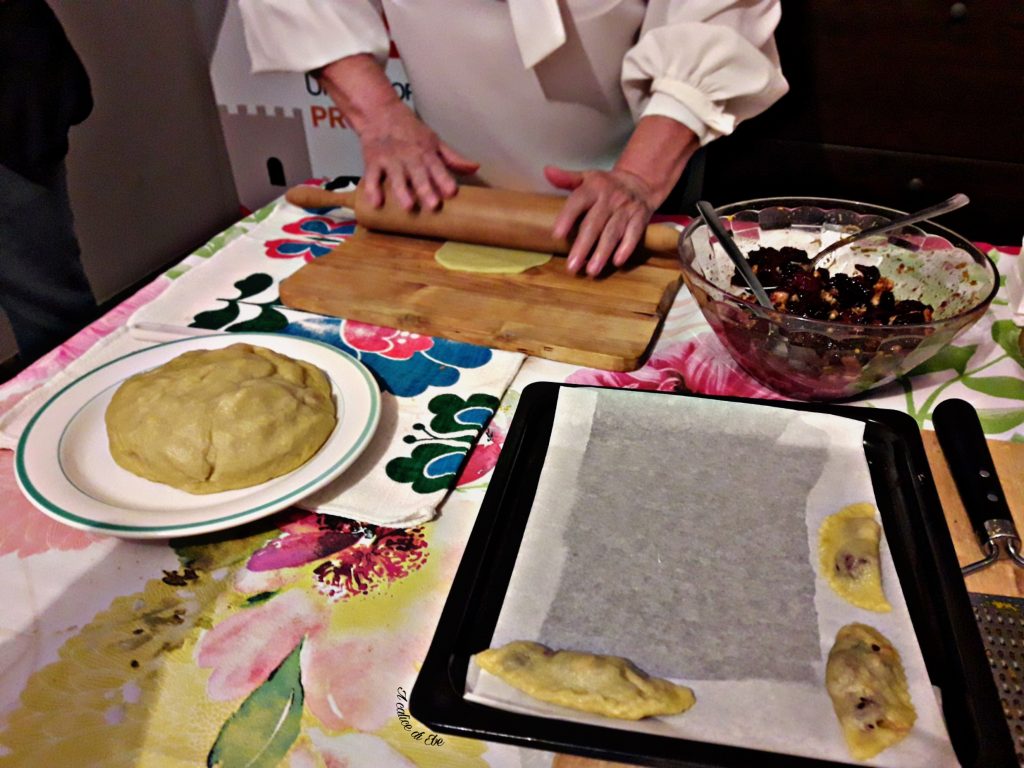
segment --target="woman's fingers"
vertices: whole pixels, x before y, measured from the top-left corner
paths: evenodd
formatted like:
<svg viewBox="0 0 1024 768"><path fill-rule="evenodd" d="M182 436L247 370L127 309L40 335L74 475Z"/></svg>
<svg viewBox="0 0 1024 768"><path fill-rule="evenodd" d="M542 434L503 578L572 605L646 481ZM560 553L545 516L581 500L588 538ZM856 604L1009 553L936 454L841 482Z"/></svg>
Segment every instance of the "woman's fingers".
<svg viewBox="0 0 1024 768"><path fill-rule="evenodd" d="M567 239L579 219L591 209L600 197L594 189L583 187L576 190L567 198L554 223L551 234L557 239ZM580 237L577 233L576 240Z"/></svg>
<svg viewBox="0 0 1024 768"><path fill-rule="evenodd" d="M428 162L426 158L421 162L406 164L405 169L417 201L420 208L427 210L435 210L440 205L441 197L434 184L432 176L428 168Z"/></svg>
<svg viewBox="0 0 1024 768"><path fill-rule="evenodd" d="M364 192L369 203L373 208L378 208L383 205L384 197L382 186L384 171L380 164L372 162L368 162L364 172L363 179Z"/></svg>
<svg viewBox="0 0 1024 768"><path fill-rule="evenodd" d="M383 204L383 191L379 176L383 173L388 191L403 209L412 210L417 207L427 210L436 210L443 199L453 196L457 190L456 183L447 169L436 155L418 152L390 153L386 161L374 163L368 167L364 178L367 195L370 200L379 200L375 207Z"/></svg>
<svg viewBox="0 0 1024 768"><path fill-rule="evenodd" d="M636 249L644 237L648 220L641 212L629 219L622 237L612 259L614 266L622 267Z"/></svg>
<svg viewBox="0 0 1024 768"><path fill-rule="evenodd" d="M427 210L435 210L443 199L452 197L458 190L453 174L473 173L479 168L478 164L464 157L440 140L432 130L405 108L397 112L382 116L373 125L360 134L365 166L364 183L369 201L376 207L383 205L386 190L403 209L412 210L417 207Z"/></svg>
<svg viewBox="0 0 1024 768"><path fill-rule="evenodd" d="M598 244L604 228L610 217L611 211L603 206L594 204L588 208L580 223L568 255L567 268L570 273L576 274L587 264L587 273L592 274L589 269L589 260L593 256L592 252Z"/></svg>
<svg viewBox="0 0 1024 768"><path fill-rule="evenodd" d="M439 142L438 154L445 165L457 174L464 175L475 173L480 167L479 163L473 161L465 157L443 142Z"/></svg>
<svg viewBox="0 0 1024 768"><path fill-rule="evenodd" d="M596 199L595 191L587 188L580 190L585 180L584 173L572 171L553 166L545 166L544 173L547 180L556 188L573 191L554 222L552 233L557 240L567 238L577 220L586 212ZM571 266L569 271L574 271Z"/></svg>
<svg viewBox="0 0 1024 768"><path fill-rule="evenodd" d="M457 184L449 169L438 155L430 155L425 159L425 164L432 180L434 186L438 191L443 200L454 196L457 191Z"/></svg>
<svg viewBox="0 0 1024 768"><path fill-rule="evenodd" d="M565 169L555 166L544 166L544 174L549 183L557 188L567 190L574 190L582 184L585 178L584 173Z"/></svg>
<svg viewBox="0 0 1024 768"><path fill-rule="evenodd" d="M387 184L389 192L404 210L411 211L416 207L417 199L410 188L408 175L404 164L396 158L392 158L384 165Z"/></svg>
<svg viewBox="0 0 1024 768"><path fill-rule="evenodd" d="M586 273L592 277L599 275L620 245L630 214L621 208L612 212L603 225L597 244L594 248L587 262Z"/></svg>
<svg viewBox="0 0 1024 768"><path fill-rule="evenodd" d="M585 273L591 276L599 275L610 260L616 266L622 266L641 241L653 208L648 190L634 176L616 171L600 171L574 172L549 166L544 169L548 181L559 188L572 190L556 219L552 229L553 236L560 239L568 238L574 226L578 225L567 259L567 270L574 275L586 265Z"/></svg>

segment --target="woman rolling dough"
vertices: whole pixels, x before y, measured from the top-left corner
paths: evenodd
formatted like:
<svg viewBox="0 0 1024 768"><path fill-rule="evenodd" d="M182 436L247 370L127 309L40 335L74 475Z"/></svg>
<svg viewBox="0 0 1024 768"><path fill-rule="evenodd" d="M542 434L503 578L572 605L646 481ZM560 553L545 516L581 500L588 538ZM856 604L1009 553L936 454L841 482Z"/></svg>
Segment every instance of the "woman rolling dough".
<svg viewBox="0 0 1024 768"><path fill-rule="evenodd" d="M455 176L491 186L534 192L564 191L569 194L552 232L558 238L576 232L567 261L568 271L597 275L609 261L621 267L640 241L652 213L667 199L698 147L732 131L739 122L763 111L787 91L772 36L781 14L778 0L618 0L343 0L239 0L254 71L314 71L362 143L365 187L372 204L381 205L386 191L408 209L419 206L433 210L456 192ZM382 68L389 52L389 29L408 73L416 105L415 113L399 100Z"/></svg>

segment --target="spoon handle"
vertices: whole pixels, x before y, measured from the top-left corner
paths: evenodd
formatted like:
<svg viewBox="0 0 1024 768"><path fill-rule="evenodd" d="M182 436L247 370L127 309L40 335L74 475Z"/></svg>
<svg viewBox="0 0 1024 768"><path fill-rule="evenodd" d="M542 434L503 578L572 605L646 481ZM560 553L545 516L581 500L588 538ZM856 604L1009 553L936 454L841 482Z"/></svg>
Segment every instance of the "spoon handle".
<svg viewBox="0 0 1024 768"><path fill-rule="evenodd" d="M759 304L768 309L775 309L765 290L759 280L753 272L746 258L736 245L730 233L726 231L722 223L711 204L704 200L696 202L696 206L706 225L717 238L751 290Z"/></svg>
<svg viewBox="0 0 1024 768"><path fill-rule="evenodd" d="M812 267L819 267L825 256L853 242L872 236L881 234L958 209L969 203L969 199L966 194L958 193L944 201L909 215L898 217L887 223L868 228L843 238L818 252L812 262Z"/></svg>

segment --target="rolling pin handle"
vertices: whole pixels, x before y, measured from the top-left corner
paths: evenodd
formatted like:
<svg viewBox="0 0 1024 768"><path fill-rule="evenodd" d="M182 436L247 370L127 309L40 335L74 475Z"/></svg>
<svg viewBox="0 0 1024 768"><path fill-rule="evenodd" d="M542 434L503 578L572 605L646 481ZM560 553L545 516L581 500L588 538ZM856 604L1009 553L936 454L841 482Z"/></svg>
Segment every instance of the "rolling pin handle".
<svg viewBox="0 0 1024 768"><path fill-rule="evenodd" d="M675 252L677 249L680 233L677 229L669 225L661 224L652 224L647 226L643 244L646 249L654 251L669 252Z"/></svg>
<svg viewBox="0 0 1024 768"><path fill-rule="evenodd" d="M290 203L307 209L345 207L354 209L355 203L355 195L354 191L344 192L338 192L307 185L301 185L289 189L285 195L285 199Z"/></svg>

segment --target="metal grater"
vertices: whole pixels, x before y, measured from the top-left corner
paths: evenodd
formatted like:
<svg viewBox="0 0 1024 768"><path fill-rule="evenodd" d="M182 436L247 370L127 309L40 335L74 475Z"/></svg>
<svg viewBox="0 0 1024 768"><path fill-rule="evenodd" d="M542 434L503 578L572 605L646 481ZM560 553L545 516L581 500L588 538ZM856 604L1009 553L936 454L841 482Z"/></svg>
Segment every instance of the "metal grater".
<svg viewBox="0 0 1024 768"><path fill-rule="evenodd" d="M1005 715L1012 735L1019 764L1024 767L1024 598L970 593L971 603L997 687Z"/></svg>

